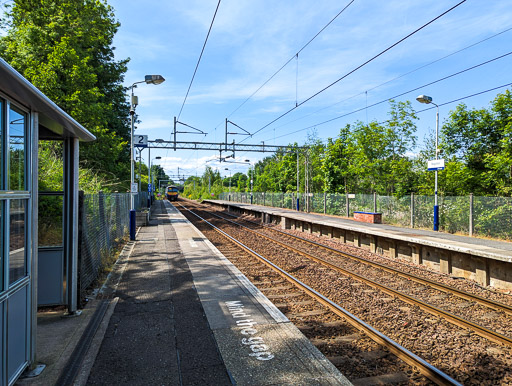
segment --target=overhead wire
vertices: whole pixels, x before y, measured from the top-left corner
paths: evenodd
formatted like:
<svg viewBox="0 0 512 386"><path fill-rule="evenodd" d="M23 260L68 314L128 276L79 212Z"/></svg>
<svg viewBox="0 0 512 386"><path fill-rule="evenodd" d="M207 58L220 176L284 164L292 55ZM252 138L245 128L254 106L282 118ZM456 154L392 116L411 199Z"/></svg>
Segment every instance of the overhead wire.
<svg viewBox="0 0 512 386"><path fill-rule="evenodd" d="M186 94L182 105L179 112L177 120L178 119L179 120L181 114L185 104L191 88L193 82L200 63L203 54L211 31L216 17L217 12L219 8L221 1L222 0L219 0L214 14L211 23L205 40L199 57L196 66L191 80Z"/></svg>
<svg viewBox="0 0 512 386"><path fill-rule="evenodd" d="M320 124L318 124L276 137L275 136L275 129L277 129L288 125L292 123L306 118L316 114L322 111L347 101L363 94L366 94L366 104L365 108L367 112L368 107L367 92L371 91L404 77L429 66L439 62L445 59L462 52L512 30L512 26L505 29L478 41L448 54L432 61L386 81L368 89L368 90L359 93L335 103L319 109L311 113L292 120L279 126L274 127L274 140L280 138L310 129ZM359 109L348 114L356 113L363 109ZM388 98L380 102L382 103L394 97ZM269 138L264 141L270 140Z"/></svg>
<svg viewBox="0 0 512 386"><path fill-rule="evenodd" d="M322 32L340 16L355 0L352 0L337 14L318 32L305 44L289 59L276 71L260 86L248 97L234 110L226 117L228 118L230 117L235 113L243 106L267 84L279 73L293 60L297 58L298 61L298 55L319 36ZM216 126L217 128L222 122Z"/></svg>
<svg viewBox="0 0 512 386"><path fill-rule="evenodd" d="M438 106L443 106L457 102L466 99L500 89L512 85L512 83L506 83L506 84L498 86L478 92L446 102L441 103L437 103ZM281 138L301 132L329 122L333 120L338 119L356 112L364 110L364 108L343 115L331 120L327 121L314 125L292 132L282 135L275 138ZM433 106L421 110L417 110L414 112L419 113L436 108L437 107ZM379 123L384 123L389 121L383 121ZM389 99L384 100L388 101Z"/></svg>
<svg viewBox="0 0 512 386"><path fill-rule="evenodd" d="M512 55L512 51L509 52L489 60L480 63L446 76L406 91L372 104L352 111L330 119L287 134L283 136L285 136L303 131L332 122L333 121L364 110L379 105L388 101L402 96L412 92L440 82L485 65L506 57ZM279 138L284 137L280 136Z"/></svg>
<svg viewBox="0 0 512 386"><path fill-rule="evenodd" d="M201 60L212 29L218 10L220 6L221 0L219 0L217 5L207 34L204 43L199 57L197 62L189 85L178 115L177 120L179 121L182 112L187 99L196 74ZM167 150L166 154L166 158L167 157L169 150ZM190 158L190 156L188 160L187 158L187 163Z"/></svg>
<svg viewBox="0 0 512 386"><path fill-rule="evenodd" d="M390 83L413 73L443 60L489 40L512 30L512 26L502 31L487 37L481 40L451 53L414 69L388 80L373 87L372 87L365 91L351 96L342 100L327 106L319 109L311 113L298 118L292 120L284 124L274 127L277 129L316 114L322 111L340 104L361 95L366 94L367 97L367 92L371 91Z"/></svg>
<svg viewBox="0 0 512 386"><path fill-rule="evenodd" d="M458 7L468 0L463 0L458 3L442 13L421 26L415 30L399 40L378 53L363 63L353 69L344 75L325 87L290 109L262 127L252 134L254 135L260 132L264 129L306 103L347 77L360 69L379 57L404 41L415 34L450 12Z"/></svg>

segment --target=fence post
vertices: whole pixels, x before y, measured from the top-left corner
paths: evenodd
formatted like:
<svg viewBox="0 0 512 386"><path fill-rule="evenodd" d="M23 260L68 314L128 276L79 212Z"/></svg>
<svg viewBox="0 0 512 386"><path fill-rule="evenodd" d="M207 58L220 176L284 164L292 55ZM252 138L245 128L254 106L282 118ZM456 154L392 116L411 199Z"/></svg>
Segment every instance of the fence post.
<svg viewBox="0 0 512 386"><path fill-rule="evenodd" d="M323 213L326 214L326 206L327 196L325 191L324 194L324 208Z"/></svg>
<svg viewBox="0 0 512 386"><path fill-rule="evenodd" d="M115 216L116 234L116 238L120 238L124 237L124 228L122 224L121 209L121 202L119 193L114 193L115 205Z"/></svg>
<svg viewBox="0 0 512 386"><path fill-rule="evenodd" d="M84 205L84 191L79 190L78 195L78 251L77 272L78 270L77 279L77 302L78 308L83 308L85 305L83 301L85 298L85 294L82 294L82 271L83 273L82 265L83 247L82 243L83 239L83 227Z"/></svg>
<svg viewBox="0 0 512 386"><path fill-rule="evenodd" d="M346 198L346 217L350 217L349 204L349 200L348 193L345 194Z"/></svg>
<svg viewBox="0 0 512 386"><path fill-rule="evenodd" d="M410 213L410 218L411 228L414 228L414 194L415 193L411 192L411 201L410 208L411 206Z"/></svg>
<svg viewBox="0 0 512 386"><path fill-rule="evenodd" d="M474 210L473 201L473 193L470 193L469 200L469 236L472 237L473 235L473 208Z"/></svg>
<svg viewBox="0 0 512 386"><path fill-rule="evenodd" d="M266 201L265 194L267 193L263 192L263 206L266 206L266 202L264 201Z"/></svg>
<svg viewBox="0 0 512 386"><path fill-rule="evenodd" d="M373 212L376 213L377 211L377 196L376 192L374 192L373 197Z"/></svg>

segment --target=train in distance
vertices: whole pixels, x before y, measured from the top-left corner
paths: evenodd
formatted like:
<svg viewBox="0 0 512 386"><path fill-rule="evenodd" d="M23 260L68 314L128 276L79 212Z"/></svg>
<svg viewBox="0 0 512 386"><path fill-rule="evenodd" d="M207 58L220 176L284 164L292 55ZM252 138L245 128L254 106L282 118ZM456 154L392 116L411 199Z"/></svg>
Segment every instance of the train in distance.
<svg viewBox="0 0 512 386"><path fill-rule="evenodd" d="M166 187L166 198L170 201L177 201L179 195L179 191L178 187L174 186L175 185L171 185Z"/></svg>

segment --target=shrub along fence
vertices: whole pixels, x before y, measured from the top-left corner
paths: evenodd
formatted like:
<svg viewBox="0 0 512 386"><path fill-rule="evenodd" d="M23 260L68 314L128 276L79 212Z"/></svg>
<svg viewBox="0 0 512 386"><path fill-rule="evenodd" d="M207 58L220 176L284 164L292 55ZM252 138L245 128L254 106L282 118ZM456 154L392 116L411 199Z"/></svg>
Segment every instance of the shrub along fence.
<svg viewBox="0 0 512 386"><path fill-rule="evenodd" d="M413 194L399 198L392 196L381 196L374 194L349 194L311 193L309 195L292 193L260 193L224 192L218 197L223 200L282 208L297 209L297 197L299 204L299 210L303 211L348 217L352 217L355 211L377 212L382 213L383 222L387 224L414 228L433 229L433 216L434 196L421 196ZM484 197L470 195L468 196L439 196L439 206L440 230L447 232L512 240L512 197Z"/></svg>
<svg viewBox="0 0 512 386"><path fill-rule="evenodd" d="M113 263L113 258L118 247L125 242L128 236L129 229L130 193L119 193L105 194L101 192L97 194L84 194L80 191L79 200L79 250L78 255L79 303L83 300L86 291L97 279L103 270ZM135 196L135 209L139 210L147 206L147 192L142 192Z"/></svg>

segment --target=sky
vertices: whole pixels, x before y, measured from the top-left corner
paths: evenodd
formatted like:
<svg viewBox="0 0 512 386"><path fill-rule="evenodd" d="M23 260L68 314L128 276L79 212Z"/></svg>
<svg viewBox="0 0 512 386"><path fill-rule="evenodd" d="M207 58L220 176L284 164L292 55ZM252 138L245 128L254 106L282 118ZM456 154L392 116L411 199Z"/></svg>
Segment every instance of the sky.
<svg viewBox="0 0 512 386"><path fill-rule="evenodd" d="M144 79L145 74L161 74L166 80L161 85L140 84L133 91L138 97L136 135L147 135L150 140L172 140L174 118L207 134L177 133L177 141L224 143L226 118L253 135L228 135L228 142L287 146L294 143L304 145L308 137L316 137L324 141L337 136L343 126L357 122L382 122L388 119L390 97L400 101L409 101L418 113L418 150L424 145L428 136L435 132L436 109L414 100L420 94L430 95L439 106L441 123L460 102L471 108L485 108L506 87L496 88L512 82L512 8L507 0L468 0L407 38L407 36L458 4L460 0L444 0L435 2L392 0L316 0L221 0L213 23L218 0L175 0L171 1L107 0L121 25L114 41L116 60L130 58L124 84L128 87ZM152 149L142 151L143 161L161 164L168 175L202 175L206 165L219 170L223 176L247 171L251 165L272 153L236 152L233 163L219 162L219 151ZM186 94L211 25L211 30L187 98ZM229 132L243 132L230 124ZM180 131L195 131L183 126L177 126ZM492 62L464 71L491 60ZM287 65L268 81L288 61Z"/></svg>

